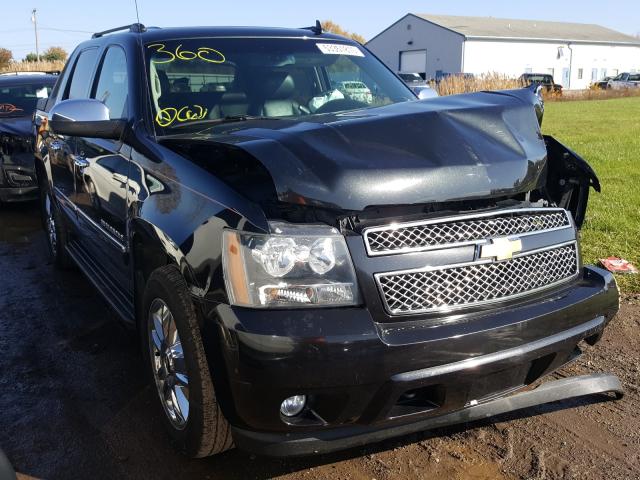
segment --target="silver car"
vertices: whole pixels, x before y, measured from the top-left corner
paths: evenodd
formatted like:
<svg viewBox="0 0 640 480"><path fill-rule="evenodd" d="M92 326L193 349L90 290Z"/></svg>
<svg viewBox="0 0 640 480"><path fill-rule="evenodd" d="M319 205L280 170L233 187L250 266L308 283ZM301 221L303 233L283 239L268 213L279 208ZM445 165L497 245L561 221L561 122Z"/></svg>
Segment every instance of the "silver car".
<svg viewBox="0 0 640 480"><path fill-rule="evenodd" d="M640 88L640 73L632 73L624 72L609 80L608 87L614 89Z"/></svg>

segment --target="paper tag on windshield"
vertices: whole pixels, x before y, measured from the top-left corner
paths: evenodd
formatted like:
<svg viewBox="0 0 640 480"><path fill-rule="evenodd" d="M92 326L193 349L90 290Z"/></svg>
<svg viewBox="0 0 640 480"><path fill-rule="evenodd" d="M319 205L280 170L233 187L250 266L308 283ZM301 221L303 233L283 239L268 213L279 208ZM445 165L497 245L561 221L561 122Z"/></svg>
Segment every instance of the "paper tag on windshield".
<svg viewBox="0 0 640 480"><path fill-rule="evenodd" d="M316 45L323 54L340 55L355 56L364 57L364 53L357 47L353 45L337 44L333 44L317 43Z"/></svg>

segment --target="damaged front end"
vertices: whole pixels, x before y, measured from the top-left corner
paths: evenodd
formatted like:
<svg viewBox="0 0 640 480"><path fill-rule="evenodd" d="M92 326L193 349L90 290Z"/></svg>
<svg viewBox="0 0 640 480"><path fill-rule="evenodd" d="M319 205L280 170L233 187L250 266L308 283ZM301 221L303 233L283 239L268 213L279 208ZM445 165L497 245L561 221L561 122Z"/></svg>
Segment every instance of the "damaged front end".
<svg viewBox="0 0 640 480"><path fill-rule="evenodd" d="M539 130L544 109L539 97L530 89L458 95L335 114L254 120L215 126L196 133L160 138L162 144L188 158L227 183L250 200L262 206L268 218L299 222L319 221L337 226L345 219L354 224L380 218L392 221L404 221L419 216L522 205L557 206L570 210L578 227L583 223L590 185L599 191L599 183L592 169L576 154Z"/></svg>
<svg viewBox="0 0 640 480"><path fill-rule="evenodd" d="M19 117L17 118L3 118L0 122L0 201L7 202L32 200L38 197L38 189L34 166L33 141L31 134L31 121L27 118Z"/></svg>
<svg viewBox="0 0 640 480"><path fill-rule="evenodd" d="M328 224L345 243L355 276L353 302L314 310L313 289L296 284L302 275L293 261L271 281L269 292L286 289L288 303L277 304L281 295L256 295L253 303L239 302L232 295L214 314L237 332L238 345L227 352L227 373L235 380L230 387L241 426L234 425L235 444L270 455L302 455L345 448L396 435L481 418L547 402L600 392L623 393L619 381L611 375L599 375L547 383L529 392L544 376L579 357L582 343L595 344L618 308L618 293L614 278L607 272L581 263L578 229L584 221L590 187L601 189L596 175L582 158L539 130L544 106L530 89L461 95L315 117L252 120L159 139L160 143L196 163L262 208L269 225L267 232L245 236L262 239L259 251L251 251L257 241L242 243L245 265L266 274L250 261L268 256L271 244L287 251L279 254L293 259L306 245L290 226ZM283 398L304 393L307 403L299 417L284 420L275 415ZM305 277L306 286L324 275L317 270ZM295 375L283 375L285 356L290 369Z"/></svg>

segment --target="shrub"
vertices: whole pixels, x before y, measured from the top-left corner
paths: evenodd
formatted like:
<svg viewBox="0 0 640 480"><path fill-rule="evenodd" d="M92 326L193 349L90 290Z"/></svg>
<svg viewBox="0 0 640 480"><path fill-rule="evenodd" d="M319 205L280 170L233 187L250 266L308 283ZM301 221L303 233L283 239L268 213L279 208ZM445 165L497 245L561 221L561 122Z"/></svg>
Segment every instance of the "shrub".
<svg viewBox="0 0 640 480"><path fill-rule="evenodd" d="M23 61L19 62L11 62L3 66L0 64L0 73L11 72L19 72L42 71L46 72L57 71L61 71L64 66L64 62L58 61L51 62L43 61L38 62L36 61Z"/></svg>
<svg viewBox="0 0 640 480"><path fill-rule="evenodd" d="M61 47L52 46L45 51L42 56L43 60L51 62L60 61L64 62L68 56L67 52Z"/></svg>
<svg viewBox="0 0 640 480"><path fill-rule="evenodd" d="M520 88L524 86L522 82L506 75L493 72L479 75L471 77L463 75L451 75L444 78L435 86L440 95L448 95L489 90L500 90Z"/></svg>
<svg viewBox="0 0 640 480"><path fill-rule="evenodd" d="M9 50L4 48L0 48L0 69L6 68L11 62L13 58L12 52Z"/></svg>

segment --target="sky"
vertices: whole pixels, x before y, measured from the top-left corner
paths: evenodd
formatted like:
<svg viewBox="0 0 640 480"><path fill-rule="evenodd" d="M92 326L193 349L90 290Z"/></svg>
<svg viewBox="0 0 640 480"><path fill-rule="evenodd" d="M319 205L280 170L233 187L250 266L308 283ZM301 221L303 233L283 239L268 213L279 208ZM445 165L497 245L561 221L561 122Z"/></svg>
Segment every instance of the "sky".
<svg viewBox="0 0 640 480"><path fill-rule="evenodd" d="M148 26L235 25L251 25L297 27L312 25L316 19L331 19L349 30L371 38L407 13L421 13L481 16L590 23L596 23L632 35L640 34L640 0L620 0L610 3L600 0L537 0L533 1L463 0L443 2L409 0L369 1L321 0L317 1L289 0L241 0L220 2L215 0L138 0L141 22ZM90 33L135 22L134 0L6 0L0 0L0 46L12 50L15 59L22 59L27 53L35 51L35 37L30 11L36 7L41 52L51 46L61 46L70 52L80 42L88 38Z"/></svg>

